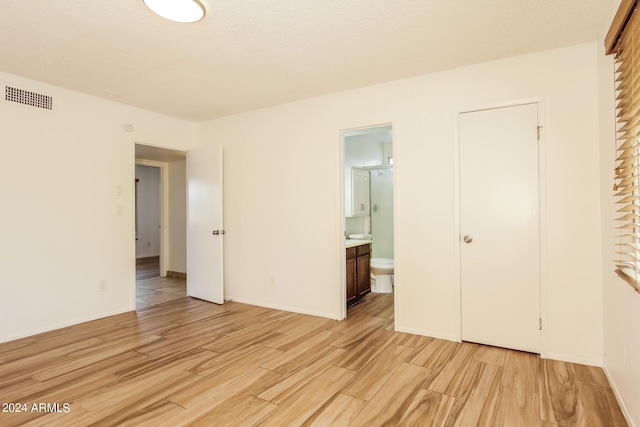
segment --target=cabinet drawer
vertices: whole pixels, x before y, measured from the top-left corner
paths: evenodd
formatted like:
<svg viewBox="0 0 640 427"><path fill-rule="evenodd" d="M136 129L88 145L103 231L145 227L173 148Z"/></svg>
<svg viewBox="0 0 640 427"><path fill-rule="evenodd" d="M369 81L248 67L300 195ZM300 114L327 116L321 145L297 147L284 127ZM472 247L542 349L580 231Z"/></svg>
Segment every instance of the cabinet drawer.
<svg viewBox="0 0 640 427"><path fill-rule="evenodd" d="M355 247L356 251L356 256L360 256L362 255L369 254L371 250L371 244L364 244L366 245L362 245Z"/></svg>
<svg viewBox="0 0 640 427"><path fill-rule="evenodd" d="M356 247L346 248L346 259L349 259L354 258L357 256L356 253Z"/></svg>

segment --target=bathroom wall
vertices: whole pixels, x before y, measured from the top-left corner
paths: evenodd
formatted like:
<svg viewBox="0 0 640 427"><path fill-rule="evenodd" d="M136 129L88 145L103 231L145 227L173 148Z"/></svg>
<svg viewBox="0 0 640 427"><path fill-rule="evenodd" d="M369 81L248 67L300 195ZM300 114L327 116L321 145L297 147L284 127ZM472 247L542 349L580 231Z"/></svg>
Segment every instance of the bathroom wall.
<svg viewBox="0 0 640 427"><path fill-rule="evenodd" d="M393 152L393 144L391 143L383 143L382 147L383 149L383 164L386 165L392 164Z"/></svg>
<svg viewBox="0 0 640 427"><path fill-rule="evenodd" d="M352 234L369 234L371 230L370 221L370 216L360 216L358 217L345 217L345 231L346 237Z"/></svg>

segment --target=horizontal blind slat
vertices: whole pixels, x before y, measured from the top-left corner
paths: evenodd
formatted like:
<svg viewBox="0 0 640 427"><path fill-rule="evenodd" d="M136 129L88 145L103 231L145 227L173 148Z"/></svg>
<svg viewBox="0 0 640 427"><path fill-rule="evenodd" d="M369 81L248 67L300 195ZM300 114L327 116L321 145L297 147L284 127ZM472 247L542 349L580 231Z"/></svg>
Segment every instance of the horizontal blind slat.
<svg viewBox="0 0 640 427"><path fill-rule="evenodd" d="M615 103L616 115L614 190L618 226L614 227L618 230L618 237L616 255L620 257L615 262L616 272L637 290L639 290L638 280L640 276L640 14L634 10L629 17L626 25L620 34L614 60Z"/></svg>

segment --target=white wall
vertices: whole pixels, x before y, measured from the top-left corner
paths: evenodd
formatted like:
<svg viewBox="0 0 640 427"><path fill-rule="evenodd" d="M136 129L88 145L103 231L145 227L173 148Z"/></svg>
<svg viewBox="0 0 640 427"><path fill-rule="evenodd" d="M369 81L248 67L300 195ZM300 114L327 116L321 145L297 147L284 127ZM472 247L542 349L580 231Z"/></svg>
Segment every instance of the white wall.
<svg viewBox="0 0 640 427"><path fill-rule="evenodd" d="M187 150L196 142L194 124L0 72L0 83L53 96L53 112L0 100L0 119L2 155L6 160L0 171L0 192L4 209L0 214L0 319L0 342L59 327L134 309L135 255L134 246L134 145L136 141L152 145ZM123 123L131 123L136 130L128 134L123 128ZM106 283L106 292L98 292L100 282Z"/></svg>
<svg viewBox="0 0 640 427"><path fill-rule="evenodd" d="M600 184L602 227L602 267L604 326L604 368L617 392L623 408L632 425L640 425L640 295L614 273L616 254L615 238L617 222L614 220L616 207L612 189L615 165L615 118L613 56L605 56L603 44L599 42L598 64L599 70L600 121L600 167L601 179ZM611 13L612 17L620 2L618 1Z"/></svg>
<svg viewBox="0 0 640 427"><path fill-rule="evenodd" d="M542 303L549 309L545 319L548 353L557 358L595 364L602 364L602 331L600 225L599 182L597 46L593 43L503 60L374 86L236 115L198 124L198 142L217 141L225 145L225 291L228 298L337 318L342 310L340 290L342 254L340 204L340 129L393 122L396 193L396 270L397 326L400 330L453 339L459 336L459 308L454 253L456 239L454 219L454 119L456 110L481 104L543 96L546 108L547 225L548 299ZM275 277L275 286L270 286L270 276Z"/></svg>
<svg viewBox="0 0 640 427"><path fill-rule="evenodd" d="M169 185L169 248L167 270L175 272L186 273L186 246L187 220L186 216L187 198L186 165L186 161L168 162Z"/></svg>
<svg viewBox="0 0 640 427"><path fill-rule="evenodd" d="M161 188L160 183L160 168L141 165L136 165L135 170L135 174L137 181L137 229L136 252L136 258L140 258L156 256L160 256L160 229L161 219L160 192Z"/></svg>

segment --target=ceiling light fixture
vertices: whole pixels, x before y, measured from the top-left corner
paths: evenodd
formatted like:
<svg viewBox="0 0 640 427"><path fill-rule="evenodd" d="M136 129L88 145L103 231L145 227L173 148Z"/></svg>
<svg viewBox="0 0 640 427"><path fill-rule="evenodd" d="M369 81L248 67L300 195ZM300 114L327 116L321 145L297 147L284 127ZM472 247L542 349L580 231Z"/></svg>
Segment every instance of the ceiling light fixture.
<svg viewBox="0 0 640 427"><path fill-rule="evenodd" d="M162 17L176 22L185 23L190 23L200 21L205 15L206 11L204 5L198 0L143 0L147 7L148 7L154 12Z"/></svg>

